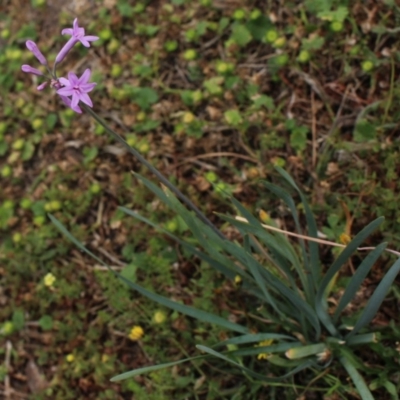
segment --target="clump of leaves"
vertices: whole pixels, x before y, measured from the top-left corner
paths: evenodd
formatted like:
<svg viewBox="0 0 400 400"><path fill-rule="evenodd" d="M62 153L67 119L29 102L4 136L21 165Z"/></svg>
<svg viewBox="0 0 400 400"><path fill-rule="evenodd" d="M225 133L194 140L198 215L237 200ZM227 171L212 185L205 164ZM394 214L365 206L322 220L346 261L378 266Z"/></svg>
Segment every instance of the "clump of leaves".
<svg viewBox="0 0 400 400"><path fill-rule="evenodd" d="M353 351L358 346L376 342L380 337L366 328L376 314L400 269L400 259L393 264L379 284L369 301L352 326L347 325L348 318L343 318L343 311L352 300L377 259L385 251L387 244L383 243L376 247L365 257L348 284L334 311L329 311L327 300L339 272L361 245L382 222L383 218L376 219L359 232L342 251L325 273L319 255L316 223L305 197L293 180L285 171L278 167L276 168L290 186L297 191L302 201L310 242L306 246L294 200L287 190L268 182L264 183L267 188L281 199L291 211L300 240L299 250L279 230L263 225L239 202L232 197L233 204L242 217L220 216L239 231L242 237L242 243L229 241L202 222L189 211L167 190L163 191L150 181L138 175L139 180L167 205L177 213L191 231L198 244L183 240L131 210L121 207L122 211L154 227L183 246L185 250L205 261L230 280L243 282L243 288L254 296L260 304L259 312L261 317L271 322L267 325L246 326L171 300L151 292L114 271L111 271L130 287L148 298L176 311L205 322L215 324L238 335L211 346L196 345L205 354L177 361L138 369L115 376L111 381L118 381L194 359L214 356L238 368L245 374L262 382L277 383L305 369L325 369L333 363L341 363L349 375L363 400L373 400L371 392L358 370L362 363ZM260 358L262 354L268 361L269 374L260 374L255 367L249 368L248 356ZM84 251L101 262L98 258L73 237L68 232L53 216L52 218L57 227Z"/></svg>

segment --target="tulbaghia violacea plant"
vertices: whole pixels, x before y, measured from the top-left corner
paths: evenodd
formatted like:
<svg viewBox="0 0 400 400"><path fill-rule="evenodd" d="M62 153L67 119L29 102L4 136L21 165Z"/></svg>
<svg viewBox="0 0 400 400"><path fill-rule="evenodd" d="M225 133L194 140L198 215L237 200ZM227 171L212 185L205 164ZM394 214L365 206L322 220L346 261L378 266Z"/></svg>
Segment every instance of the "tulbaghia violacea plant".
<svg viewBox="0 0 400 400"><path fill-rule="evenodd" d="M351 302L377 259L386 250L386 242L371 248L360 248L361 245L382 222L383 218L378 218L363 229L348 243L330 266L323 266L319 254L317 225L305 197L291 177L282 169L276 168L288 185L301 199L305 216L307 235L303 233L295 203L289 191L268 182L264 183L267 189L283 201L292 214L297 233L289 233L301 239L297 246L288 240L288 233L262 223L232 197L232 203L240 217L220 216L240 233L242 240L238 242L229 241L190 200L110 127L92 109L92 102L87 94L94 88L95 83L89 83L90 72L87 68L80 78L70 71L67 78L57 78L55 68L50 72L46 59L34 43L28 40L27 47L49 72L50 86L54 88L65 104L78 113L85 111L104 127L107 131L156 176L163 185L163 189L138 174L138 179L162 201L183 219L196 240L197 245L177 237L134 211L121 207L121 211L155 228L181 245L185 250L211 266L221 275L232 281L239 280L243 282L243 287L255 300L258 317L253 320L233 321L176 302L151 292L112 269L71 235L57 219L50 215L51 219L61 232L85 252L109 268L112 273L132 288L148 298L174 310L207 323L211 323L237 335L209 347L197 345L204 354L182 360L133 370L114 377L112 381L118 381L162 368L179 364L186 361L213 356L241 370L246 376L275 385L280 381L306 369L317 370L326 368L334 362L340 362L349 375L363 400L374 400L371 392L358 370L362 362L357 359L353 349L357 346L377 341L380 337L368 328L400 269L400 257L391 267L376 288L368 303L351 325L343 317L344 310ZM364 255L366 250L370 251L364 258L334 308L328 306L329 296L338 273L356 251ZM62 32L72 36L56 58L56 64L62 61L74 45L79 42L88 47L97 37L87 36L75 19L73 28ZM25 64L21 70L36 75L44 75L41 71ZM259 359L265 359L266 363L259 365ZM44 83L38 89L43 89Z"/></svg>
<svg viewBox="0 0 400 400"><path fill-rule="evenodd" d="M279 197L291 212L298 232L287 232L262 223L235 199L231 199L239 216L219 216L234 226L242 236L242 242L232 242L218 235L185 207L167 188L162 189L142 176L136 175L141 182L184 220L198 244L180 238L134 211L120 206L121 211L151 226L178 243L187 251L213 267L217 272L233 282L239 277L245 291L254 297L255 305L247 317L234 322L177 302L151 292L116 272L71 235L57 219L50 217L60 231L82 250L107 267L132 289L168 308L204 322L217 325L226 331L232 332L232 337L210 347L199 344L195 346L204 354L163 364L143 367L114 376L111 381L119 381L167 367L211 356L215 357L240 370L247 376L262 382L276 385L301 371L308 370L318 371L340 363L351 378L355 387L363 400L374 399L359 370L369 373L377 373L371 368L367 368L354 352L358 347L379 341L380 334L367 328L375 316L400 269L400 257L388 270L359 316L351 318L343 313L348 305L353 301L365 278L383 252L387 251L399 256L398 252L386 248L387 244L383 243L375 247L359 247L384 222L382 217L371 222L348 243L330 266L323 267L319 255L318 242L333 245L318 238L316 221L304 196L290 176L282 169L276 168L290 186L300 195L305 213L308 235L304 235L293 198L287 190L268 182L264 183L268 190ZM341 297L336 302L334 307L327 307L337 274L355 252L362 254L369 251L350 280ZM300 238L299 246L295 246L288 239L288 235ZM248 316L252 313L256 315L254 319ZM308 375L310 381L316 376Z"/></svg>

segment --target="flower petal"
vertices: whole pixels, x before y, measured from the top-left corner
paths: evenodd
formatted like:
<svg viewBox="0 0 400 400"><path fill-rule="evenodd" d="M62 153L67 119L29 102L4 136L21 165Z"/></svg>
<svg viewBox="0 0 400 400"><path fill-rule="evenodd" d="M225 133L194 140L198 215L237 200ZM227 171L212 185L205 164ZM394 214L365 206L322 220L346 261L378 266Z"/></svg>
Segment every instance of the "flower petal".
<svg viewBox="0 0 400 400"><path fill-rule="evenodd" d="M81 101L91 107L93 107L93 104L89 96L85 93L81 93L80 98Z"/></svg>
<svg viewBox="0 0 400 400"><path fill-rule="evenodd" d="M77 34L79 29L78 20L76 17L73 22L73 34Z"/></svg>
<svg viewBox="0 0 400 400"><path fill-rule="evenodd" d="M86 48L90 47L90 43L87 41L86 41L84 37L82 38L79 39L79 40L83 46L88 47Z"/></svg>
<svg viewBox="0 0 400 400"><path fill-rule="evenodd" d="M71 35L72 37L73 33L73 29L69 28L66 28L62 30L61 33L63 35Z"/></svg>
<svg viewBox="0 0 400 400"><path fill-rule="evenodd" d="M75 92L72 96L71 104L71 108L73 108L77 106L79 102L80 98L80 96L76 93Z"/></svg>
<svg viewBox="0 0 400 400"><path fill-rule="evenodd" d="M88 83L80 85L80 89L85 93L87 93L93 90L93 88L98 84L96 83Z"/></svg>
<svg viewBox="0 0 400 400"><path fill-rule="evenodd" d="M59 95L64 96L70 96L75 94L75 92L73 88L69 87L63 87L65 88L58 89L57 92Z"/></svg>
<svg viewBox="0 0 400 400"><path fill-rule="evenodd" d="M79 80L77 76L77 75L72 72L69 72L68 75L68 80L70 81L70 85L72 86L76 86L79 85Z"/></svg>
<svg viewBox="0 0 400 400"><path fill-rule="evenodd" d="M62 95L60 95L60 97L64 104L68 107L72 106L71 105L71 101L70 98Z"/></svg>
<svg viewBox="0 0 400 400"><path fill-rule="evenodd" d="M81 85L85 84L89 81L91 74L91 70L88 68L87 68L79 79L77 84L81 87Z"/></svg>
<svg viewBox="0 0 400 400"><path fill-rule="evenodd" d="M64 86L68 87L71 86L71 85L69 80L63 77L62 77L58 79L60 83Z"/></svg>
<svg viewBox="0 0 400 400"><path fill-rule="evenodd" d="M82 112L81 108L78 106L74 106L76 107L71 107L74 111L81 114Z"/></svg>
<svg viewBox="0 0 400 400"><path fill-rule="evenodd" d="M88 36L84 36L84 39L90 42L95 41L99 39L99 37L90 35L86 35Z"/></svg>

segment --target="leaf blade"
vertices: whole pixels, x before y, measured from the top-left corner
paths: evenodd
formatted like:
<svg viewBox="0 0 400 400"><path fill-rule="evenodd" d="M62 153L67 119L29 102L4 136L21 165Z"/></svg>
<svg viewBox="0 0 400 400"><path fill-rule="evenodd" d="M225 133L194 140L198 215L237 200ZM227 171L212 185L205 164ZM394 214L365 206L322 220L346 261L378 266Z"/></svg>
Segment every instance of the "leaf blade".
<svg viewBox="0 0 400 400"><path fill-rule="evenodd" d="M110 268L108 264L95 255L73 236L69 232L55 217L49 214L49 217L58 229L79 248L87 254L94 258L97 261L108 268L114 275L124 282L130 287L146 297L160 304L193 318L224 327L226 329L238 332L244 334L249 333L249 329L237 324L229 321L209 313L184 305L180 304L165 297L151 292L126 278L111 268Z"/></svg>
<svg viewBox="0 0 400 400"><path fill-rule="evenodd" d="M373 319L386 296L393 282L397 276L400 271L400 257L391 267L378 285L373 294L368 302L356 324L351 332L347 335L345 339L351 338L356 334Z"/></svg>

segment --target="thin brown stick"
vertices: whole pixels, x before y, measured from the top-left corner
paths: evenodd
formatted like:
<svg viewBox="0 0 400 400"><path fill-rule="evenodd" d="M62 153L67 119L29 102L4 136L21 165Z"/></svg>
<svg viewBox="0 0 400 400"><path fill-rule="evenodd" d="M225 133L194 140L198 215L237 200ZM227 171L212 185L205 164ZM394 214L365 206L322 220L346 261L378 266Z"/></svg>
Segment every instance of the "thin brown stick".
<svg viewBox="0 0 400 400"><path fill-rule="evenodd" d="M263 228L291 236L303 239L321 244L337 247L345 248L346 245L317 238L311 237L280 229L269 225L261 224ZM361 251L373 250L377 247L360 247L356 250ZM244 218L239 216L235 216L235 219L239 221L248 223L248 220ZM390 249L384 249L388 252L400 256L400 252Z"/></svg>

